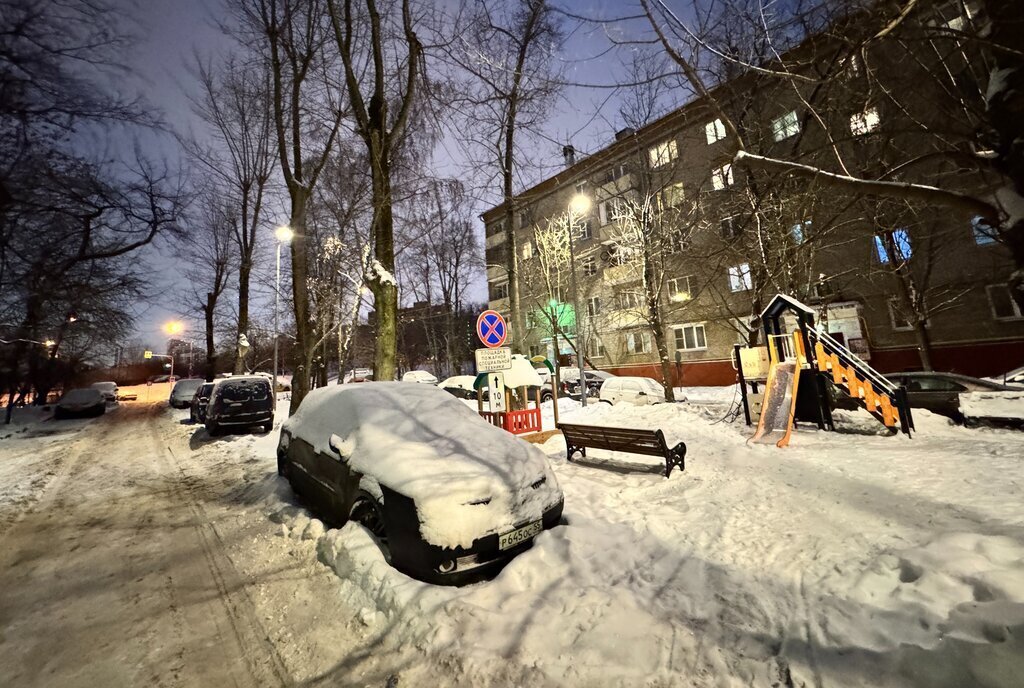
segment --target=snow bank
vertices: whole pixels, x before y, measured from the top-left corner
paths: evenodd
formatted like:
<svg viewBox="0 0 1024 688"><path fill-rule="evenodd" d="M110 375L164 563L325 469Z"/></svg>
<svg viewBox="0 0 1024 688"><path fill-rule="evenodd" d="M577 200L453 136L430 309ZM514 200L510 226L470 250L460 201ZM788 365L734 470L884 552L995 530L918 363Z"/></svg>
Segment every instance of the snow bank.
<svg viewBox="0 0 1024 688"><path fill-rule="evenodd" d="M525 521L536 520L560 498L560 490L544 455L537 448L486 422L459 400L438 388L427 385L378 382L313 390L285 426L288 431L309 441L318 452L331 454L331 443L342 451L353 469L416 501L424 539L439 546L469 546L475 538L509 529Z"/></svg>
<svg viewBox="0 0 1024 688"><path fill-rule="evenodd" d="M984 418L1010 420L1017 419L1024 420L1024 392L974 392L959 394L960 408L966 418Z"/></svg>

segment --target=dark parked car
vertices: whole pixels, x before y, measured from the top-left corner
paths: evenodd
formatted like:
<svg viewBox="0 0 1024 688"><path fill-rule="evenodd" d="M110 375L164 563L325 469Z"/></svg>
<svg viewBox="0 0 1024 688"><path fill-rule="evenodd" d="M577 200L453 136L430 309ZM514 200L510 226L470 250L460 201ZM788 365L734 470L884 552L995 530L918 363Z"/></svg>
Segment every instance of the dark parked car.
<svg viewBox="0 0 1024 688"><path fill-rule="evenodd" d="M921 408L950 418L959 423L975 421L982 422L999 419L988 417L982 403L976 404L978 411L965 414L964 403L977 400L984 401L983 397L1003 393L1024 393L1024 388L1005 385L982 379L953 373L939 372L905 372L887 374L886 378L895 384L904 385L911 408ZM833 389L832 394L834 408L853 409L858 408L858 404L850 397Z"/></svg>
<svg viewBox="0 0 1024 688"><path fill-rule="evenodd" d="M205 424L208 433L213 436L226 426L245 427L260 425L268 432L273 429L274 401L269 377L258 375L253 376L235 376L219 380L214 383L207 409Z"/></svg>
<svg viewBox="0 0 1024 688"><path fill-rule="evenodd" d="M350 520L363 524L390 552L390 564L407 574L428 582L457 585L478 580L496 572L513 557L529 548L537 534L560 523L564 498L545 455L539 449L486 422L461 401L432 385L374 382L361 385L330 386L313 390L283 426L277 453L279 471L308 505L330 524L339 526Z"/></svg>
<svg viewBox="0 0 1024 688"><path fill-rule="evenodd" d="M459 375L447 378L438 384L437 386L457 398L475 400L477 399L477 392L474 388L474 383L477 377L473 375ZM486 389L483 394L483 399L487 401L488 397Z"/></svg>
<svg viewBox="0 0 1024 688"><path fill-rule="evenodd" d="M204 382L195 392L191 401L190 408L190 418L193 423L206 423L207 408L214 383L208 382Z"/></svg>
<svg viewBox="0 0 1024 688"><path fill-rule="evenodd" d="M610 373L599 371L594 371L586 370L585 373L588 393L588 397L599 397L601 387L605 381L615 376ZM578 373L576 375L562 381L563 388L568 395L574 398L580 397L580 385ZM571 369L575 373L577 369Z"/></svg>
<svg viewBox="0 0 1024 688"><path fill-rule="evenodd" d="M192 378L190 379L183 379L176 382L169 396L169 406L180 409L189 408L196 391L206 382L202 379Z"/></svg>
<svg viewBox="0 0 1024 688"><path fill-rule="evenodd" d="M94 416L99 416L104 414L106 410L106 398L102 390L95 388L74 388L65 393L57 403L54 413L54 418L58 420L75 417Z"/></svg>

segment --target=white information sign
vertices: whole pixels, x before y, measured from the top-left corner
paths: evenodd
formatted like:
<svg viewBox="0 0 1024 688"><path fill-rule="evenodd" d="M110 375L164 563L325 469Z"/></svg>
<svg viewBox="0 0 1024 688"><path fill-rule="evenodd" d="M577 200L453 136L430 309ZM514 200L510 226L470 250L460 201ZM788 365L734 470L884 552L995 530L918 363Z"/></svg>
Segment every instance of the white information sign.
<svg viewBox="0 0 1024 688"><path fill-rule="evenodd" d="M489 405L490 412L505 412L507 408L505 393L504 375L499 372L489 372L487 376L487 381Z"/></svg>
<svg viewBox="0 0 1024 688"><path fill-rule="evenodd" d="M512 355L511 348L507 347L499 347L495 348L479 348L475 350L475 357L477 373L498 371L511 369L512 365Z"/></svg>

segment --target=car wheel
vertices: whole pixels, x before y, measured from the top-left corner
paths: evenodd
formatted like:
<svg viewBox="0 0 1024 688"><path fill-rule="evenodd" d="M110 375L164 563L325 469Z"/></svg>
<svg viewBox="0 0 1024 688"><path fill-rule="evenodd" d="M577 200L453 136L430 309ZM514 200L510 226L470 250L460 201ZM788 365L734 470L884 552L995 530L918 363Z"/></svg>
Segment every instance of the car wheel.
<svg viewBox="0 0 1024 688"><path fill-rule="evenodd" d="M287 478L289 473L289 464L286 451L283 451L279 449L277 453L277 471L278 475Z"/></svg>
<svg viewBox="0 0 1024 688"><path fill-rule="evenodd" d="M65 419L65 415L62 410L58 408L59 409L55 410L53 418L56 420L61 420Z"/></svg>
<svg viewBox="0 0 1024 688"><path fill-rule="evenodd" d="M263 424L262 428L264 432L268 433L272 431L273 429L273 421Z"/></svg>
<svg viewBox="0 0 1024 688"><path fill-rule="evenodd" d="M219 429L216 423L207 422L205 425L207 433L211 437L215 436L219 433Z"/></svg>
<svg viewBox="0 0 1024 688"><path fill-rule="evenodd" d="M359 523L369 530L378 540L386 541L386 533L381 504L371 495L364 491L358 491L349 513L349 520Z"/></svg>
<svg viewBox="0 0 1024 688"><path fill-rule="evenodd" d="M604 404L613 405L611 401L606 399L600 399L599 402Z"/></svg>
<svg viewBox="0 0 1024 688"><path fill-rule="evenodd" d="M541 401L543 402L547 402L552 400L553 396L551 393L543 393L541 397Z"/></svg>

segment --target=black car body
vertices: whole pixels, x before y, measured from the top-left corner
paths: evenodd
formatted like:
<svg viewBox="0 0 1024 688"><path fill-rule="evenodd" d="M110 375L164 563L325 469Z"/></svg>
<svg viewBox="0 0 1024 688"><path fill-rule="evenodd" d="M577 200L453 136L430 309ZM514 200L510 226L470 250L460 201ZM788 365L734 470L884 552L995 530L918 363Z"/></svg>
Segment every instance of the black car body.
<svg viewBox="0 0 1024 688"><path fill-rule="evenodd" d="M269 377L255 376L236 376L219 380L214 384L208 404L205 423L208 434L214 435L224 427L248 427L259 425L268 432L273 428L274 408L275 404Z"/></svg>
<svg viewBox="0 0 1024 688"><path fill-rule="evenodd" d="M604 381L614 376L612 374L601 371L594 371L586 370L585 373L588 397L598 397ZM571 397L576 398L580 397L580 382L578 376L577 378L563 381L562 383L564 391Z"/></svg>
<svg viewBox="0 0 1024 688"><path fill-rule="evenodd" d="M331 525L339 526L352 519L362 524L390 549L390 564L408 575L431 583L457 585L482 580L532 545L535 535L560 523L564 498L545 456L538 449L487 423L461 402L434 386L397 383L369 383L355 386L332 386L311 391L295 414L283 425L278 450L278 470L312 509ZM456 542L443 535L449 527L462 533Z"/></svg>
<svg viewBox="0 0 1024 688"><path fill-rule="evenodd" d="M195 393L205 382L201 379L191 378L189 379L180 379L175 383L169 396L168 402L171 407L181 409L190 408L192 399L194 398Z"/></svg>
<svg viewBox="0 0 1024 688"><path fill-rule="evenodd" d="M207 408L214 383L209 382L205 382L194 394L190 404L190 418L193 423L206 423Z"/></svg>
<svg viewBox="0 0 1024 688"><path fill-rule="evenodd" d="M945 416L959 423L972 420L965 418L961 402L961 395L982 392L1024 392L1024 388L1005 385L982 379L953 373L928 371L920 372L888 373L885 377L896 385L903 385L906 389L907 398L911 408L925 409L937 414ZM857 403L847 395L837 392L833 386L832 395L833 407L849 410L859 408ZM983 422L991 419L983 418L972 419Z"/></svg>

